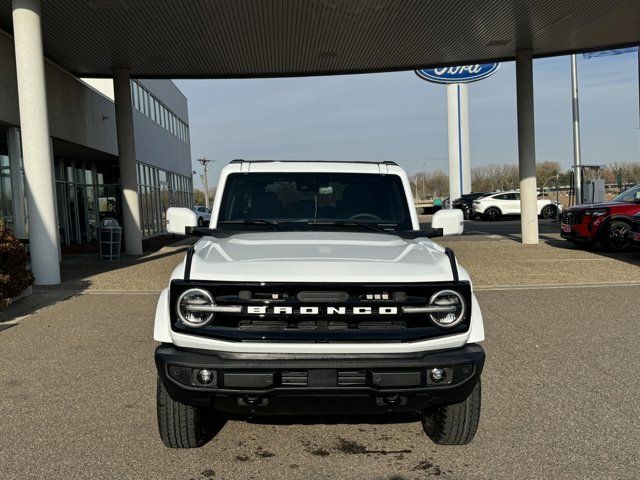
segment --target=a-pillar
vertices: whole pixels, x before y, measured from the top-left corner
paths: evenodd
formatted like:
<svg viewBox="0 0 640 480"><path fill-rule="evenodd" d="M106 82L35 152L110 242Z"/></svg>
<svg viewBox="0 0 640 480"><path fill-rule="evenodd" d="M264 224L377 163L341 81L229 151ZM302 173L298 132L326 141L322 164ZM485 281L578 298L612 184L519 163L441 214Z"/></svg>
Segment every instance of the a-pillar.
<svg viewBox="0 0 640 480"><path fill-rule="evenodd" d="M537 197L536 162L535 151L534 101L533 78L533 63L531 50L521 50L516 53L517 110L520 195L522 244L539 244Z"/></svg>
<svg viewBox="0 0 640 480"><path fill-rule="evenodd" d="M45 70L40 16L41 10L40 0L12 0L13 29L15 48L17 81L24 164L24 169L28 216L29 242L31 257L31 266L36 285L48 285L60 283L60 267L58 254L59 240L55 200L52 151L51 150L46 93Z"/></svg>
<svg viewBox="0 0 640 480"><path fill-rule="evenodd" d="M127 254L134 255L142 255L142 240L137 173L133 116L131 96L130 75L129 71L125 69L117 69L113 71L114 94L120 175L120 180L122 192L122 203L124 238L124 242Z"/></svg>

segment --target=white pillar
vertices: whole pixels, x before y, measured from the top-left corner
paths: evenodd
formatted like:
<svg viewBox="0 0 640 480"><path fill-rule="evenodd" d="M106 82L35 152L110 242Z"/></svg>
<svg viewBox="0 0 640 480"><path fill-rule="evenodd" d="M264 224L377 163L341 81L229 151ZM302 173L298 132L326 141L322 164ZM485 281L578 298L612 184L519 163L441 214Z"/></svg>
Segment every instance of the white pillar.
<svg viewBox="0 0 640 480"><path fill-rule="evenodd" d="M574 53L571 57L571 76L572 98L573 133L573 147L574 169L574 196L576 205L582 204L582 179L581 158L580 124L579 115L578 80L577 61L576 56Z"/></svg>
<svg viewBox="0 0 640 480"><path fill-rule="evenodd" d="M52 154L51 156L46 93L45 71L40 16L40 0L13 0L12 7L17 79L27 201L30 250L35 284L39 285L60 284L60 267L57 253L59 246L58 225L56 213Z"/></svg>
<svg viewBox="0 0 640 480"><path fill-rule="evenodd" d="M12 193L13 210L14 224L14 233L17 238L23 239L27 238L27 233L25 228L26 218L26 214L24 206L24 195L23 182L21 170L21 162L22 156L20 150L20 141L18 129L14 127L7 129L8 139L7 137Z"/></svg>
<svg viewBox="0 0 640 480"><path fill-rule="evenodd" d="M538 224L535 143L533 72L532 53L530 49L516 52L517 107L520 192L522 244L539 244Z"/></svg>
<svg viewBox="0 0 640 480"><path fill-rule="evenodd" d="M142 237L140 215L139 199L133 116L131 96L130 75L127 69L115 69L114 74L114 94L120 175L120 180L122 192L122 203L124 238L124 242L127 254L142 255Z"/></svg>
<svg viewBox="0 0 640 480"><path fill-rule="evenodd" d="M458 198L464 193L470 193L471 189L470 155L469 136L468 99L468 86L464 84L448 84L447 89L448 137L449 143L449 196L451 200Z"/></svg>
<svg viewBox="0 0 640 480"><path fill-rule="evenodd" d="M468 92L468 84L465 83L460 85L460 128L461 162L462 184L462 194L471 193L471 170L470 147L469 109Z"/></svg>

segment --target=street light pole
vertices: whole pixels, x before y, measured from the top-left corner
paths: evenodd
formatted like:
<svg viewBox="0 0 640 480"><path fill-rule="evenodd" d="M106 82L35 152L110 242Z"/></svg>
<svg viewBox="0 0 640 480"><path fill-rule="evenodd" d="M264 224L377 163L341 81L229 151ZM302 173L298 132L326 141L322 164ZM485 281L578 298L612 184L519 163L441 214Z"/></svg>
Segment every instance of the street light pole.
<svg viewBox="0 0 640 480"><path fill-rule="evenodd" d="M202 158L196 159L203 167L204 173L202 177L205 190L205 207L209 210L209 198L208 175L208 170L209 166L214 160L207 159L203 154Z"/></svg>
<svg viewBox="0 0 640 480"><path fill-rule="evenodd" d="M422 166L422 189L423 199L426 200L426 193L425 180L426 174L425 167L427 162L424 162Z"/></svg>

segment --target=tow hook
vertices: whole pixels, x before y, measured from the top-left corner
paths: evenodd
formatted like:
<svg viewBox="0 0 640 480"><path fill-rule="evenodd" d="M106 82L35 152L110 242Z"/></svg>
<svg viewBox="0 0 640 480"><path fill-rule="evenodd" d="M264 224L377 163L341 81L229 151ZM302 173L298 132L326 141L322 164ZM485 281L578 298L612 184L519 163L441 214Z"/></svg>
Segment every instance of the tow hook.
<svg viewBox="0 0 640 480"><path fill-rule="evenodd" d="M392 396L387 396L382 398L382 402L386 405L391 406L397 406L402 404L402 398L398 395L390 395Z"/></svg>
<svg viewBox="0 0 640 480"><path fill-rule="evenodd" d="M243 395L245 396L238 398L238 404L244 406L252 406L252 407L265 405L268 403L266 398L262 398L258 396Z"/></svg>

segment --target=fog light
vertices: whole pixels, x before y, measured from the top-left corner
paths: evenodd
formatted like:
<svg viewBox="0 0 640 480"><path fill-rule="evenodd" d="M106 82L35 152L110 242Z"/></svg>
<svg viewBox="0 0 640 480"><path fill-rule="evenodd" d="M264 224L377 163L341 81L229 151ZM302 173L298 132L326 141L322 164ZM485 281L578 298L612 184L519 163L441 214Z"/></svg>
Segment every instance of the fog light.
<svg viewBox="0 0 640 480"><path fill-rule="evenodd" d="M210 384L213 379L213 372L207 369L203 369L198 372L197 377L199 382L203 384Z"/></svg>
<svg viewBox="0 0 640 480"><path fill-rule="evenodd" d="M434 383L439 383L445 379L446 375L446 373L444 369L440 368L435 368L431 370L430 375L431 378Z"/></svg>

